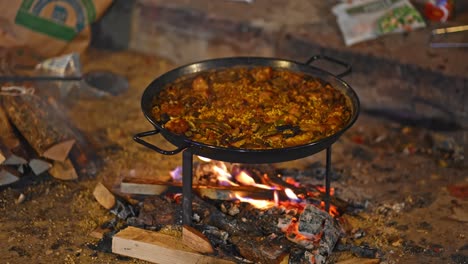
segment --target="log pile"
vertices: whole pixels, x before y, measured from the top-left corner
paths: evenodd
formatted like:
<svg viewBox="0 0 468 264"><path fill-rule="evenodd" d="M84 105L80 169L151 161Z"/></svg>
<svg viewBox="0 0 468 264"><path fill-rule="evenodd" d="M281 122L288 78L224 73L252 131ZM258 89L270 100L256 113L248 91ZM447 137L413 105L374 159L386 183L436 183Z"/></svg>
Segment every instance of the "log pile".
<svg viewBox="0 0 468 264"><path fill-rule="evenodd" d="M24 176L31 175L37 176L46 173L55 178L62 180L74 180L80 177L91 177L95 175L102 163L94 148L87 138L71 121L66 115L60 104L51 97L43 94L20 94L16 95L0 95L0 187L17 182Z"/></svg>

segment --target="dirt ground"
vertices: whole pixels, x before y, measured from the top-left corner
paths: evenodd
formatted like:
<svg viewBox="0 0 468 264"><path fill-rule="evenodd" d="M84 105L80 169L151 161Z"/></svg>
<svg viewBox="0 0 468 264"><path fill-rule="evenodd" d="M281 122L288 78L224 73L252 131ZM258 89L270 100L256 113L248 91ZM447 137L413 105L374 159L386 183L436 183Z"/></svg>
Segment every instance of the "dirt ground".
<svg viewBox="0 0 468 264"><path fill-rule="evenodd" d="M339 262L355 258L355 263L362 263L366 257L380 257L380 263L468 263L468 205L467 194L468 176L466 162L462 158L463 146L438 133L420 128L403 126L383 119L362 115L357 122L333 147L333 167L337 175L332 183L336 190L336 196L354 205L354 209L342 217L343 225L349 233L340 243L368 248L374 255L368 256L337 248L330 258L331 262ZM122 95L106 98L87 98L67 100L70 117L78 127L90 136L100 156L104 158L105 164L96 178L62 182L47 175L26 178L18 184L0 189L0 263L148 263L143 261L120 256L107 252L109 245L89 235L93 230L116 217L96 202L92 193L97 183L102 182L117 193L119 180L126 176L152 177L167 178L169 169L181 164L180 156L162 156L135 143L131 138L135 133L150 130L151 126L144 118L139 107L141 94L151 80L176 66L165 60L128 52L116 53L91 51L83 57L85 71L104 69L121 74L130 80L130 89ZM274 165L280 168L294 168L306 172L310 164L324 164L324 153L294 161ZM319 174L304 177L304 181L319 182L323 181ZM155 137L160 146L170 149L170 145Z"/></svg>

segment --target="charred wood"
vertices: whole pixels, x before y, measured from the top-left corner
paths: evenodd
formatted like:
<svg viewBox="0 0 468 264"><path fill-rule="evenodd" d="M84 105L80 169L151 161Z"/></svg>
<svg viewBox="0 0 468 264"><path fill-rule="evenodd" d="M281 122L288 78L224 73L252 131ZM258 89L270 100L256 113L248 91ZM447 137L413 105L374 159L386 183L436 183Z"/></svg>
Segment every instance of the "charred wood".
<svg viewBox="0 0 468 264"><path fill-rule="evenodd" d="M249 236L243 235L245 236L234 236L230 239L232 243L236 246L243 257L255 263L265 264L276 263L282 263L284 259L288 257L288 253L290 249L291 243L283 237L271 236L261 236L255 237Z"/></svg>
<svg viewBox="0 0 468 264"><path fill-rule="evenodd" d="M143 204L140 210L138 217L139 222L145 226L160 227L166 225L174 225L182 223L182 216L181 205L180 205L158 196L149 197L143 201Z"/></svg>
<svg viewBox="0 0 468 264"><path fill-rule="evenodd" d="M223 213L213 205L194 195L193 198L193 210L200 218L203 224L211 225L216 227L227 232L232 236L240 236L244 234L249 234L252 236L259 236L261 235L256 226L251 224L240 221L236 218L228 216Z"/></svg>

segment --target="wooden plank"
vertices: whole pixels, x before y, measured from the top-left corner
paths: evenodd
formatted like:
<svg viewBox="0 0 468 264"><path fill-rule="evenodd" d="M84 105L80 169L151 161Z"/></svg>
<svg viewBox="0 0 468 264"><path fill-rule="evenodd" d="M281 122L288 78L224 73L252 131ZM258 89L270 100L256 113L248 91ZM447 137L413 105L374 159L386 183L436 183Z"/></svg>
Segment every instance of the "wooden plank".
<svg viewBox="0 0 468 264"><path fill-rule="evenodd" d="M203 255L195 251L182 243L181 238L159 233L130 226L114 235L112 242L112 251L113 253L144 260L154 263L163 264L181 263L188 264L194 263L201 264L234 264L235 262L211 256Z"/></svg>
<svg viewBox="0 0 468 264"><path fill-rule="evenodd" d="M182 242L189 247L194 250L201 253L211 254L215 251L214 250L210 242L206 237L206 236L194 228L189 226L184 225L182 231Z"/></svg>

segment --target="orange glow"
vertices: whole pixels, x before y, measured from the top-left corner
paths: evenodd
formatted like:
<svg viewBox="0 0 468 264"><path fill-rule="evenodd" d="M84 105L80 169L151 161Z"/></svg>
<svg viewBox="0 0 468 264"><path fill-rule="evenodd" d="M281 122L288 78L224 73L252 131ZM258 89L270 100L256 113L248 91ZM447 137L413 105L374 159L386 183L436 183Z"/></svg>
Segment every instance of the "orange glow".
<svg viewBox="0 0 468 264"><path fill-rule="evenodd" d="M300 183L296 181L296 180L291 177L286 177L285 180L285 182L292 185L296 187L299 187L300 185Z"/></svg>
<svg viewBox="0 0 468 264"><path fill-rule="evenodd" d="M329 211L328 213L333 217L338 217L340 215L337 207L331 204L330 205ZM321 209L324 210L325 210L325 202L323 201L321 201Z"/></svg>
<svg viewBox="0 0 468 264"><path fill-rule="evenodd" d="M277 207L279 204L279 200L278 191L275 190L274 193L274 202Z"/></svg>
<svg viewBox="0 0 468 264"><path fill-rule="evenodd" d="M325 186L316 186L315 188L319 191L323 193L327 192L326 191L326 190ZM333 197L334 193L334 188L332 188L334 187L330 188L330 195L332 195Z"/></svg>
<svg viewBox="0 0 468 264"><path fill-rule="evenodd" d="M313 246L313 243L319 242L321 238L323 234L324 233L321 233L317 235L302 233L299 230L299 223L297 219L298 218L292 218L291 222L286 226L281 227L281 230L285 233L288 240L292 241L298 244L300 244L307 248L307 246Z"/></svg>

